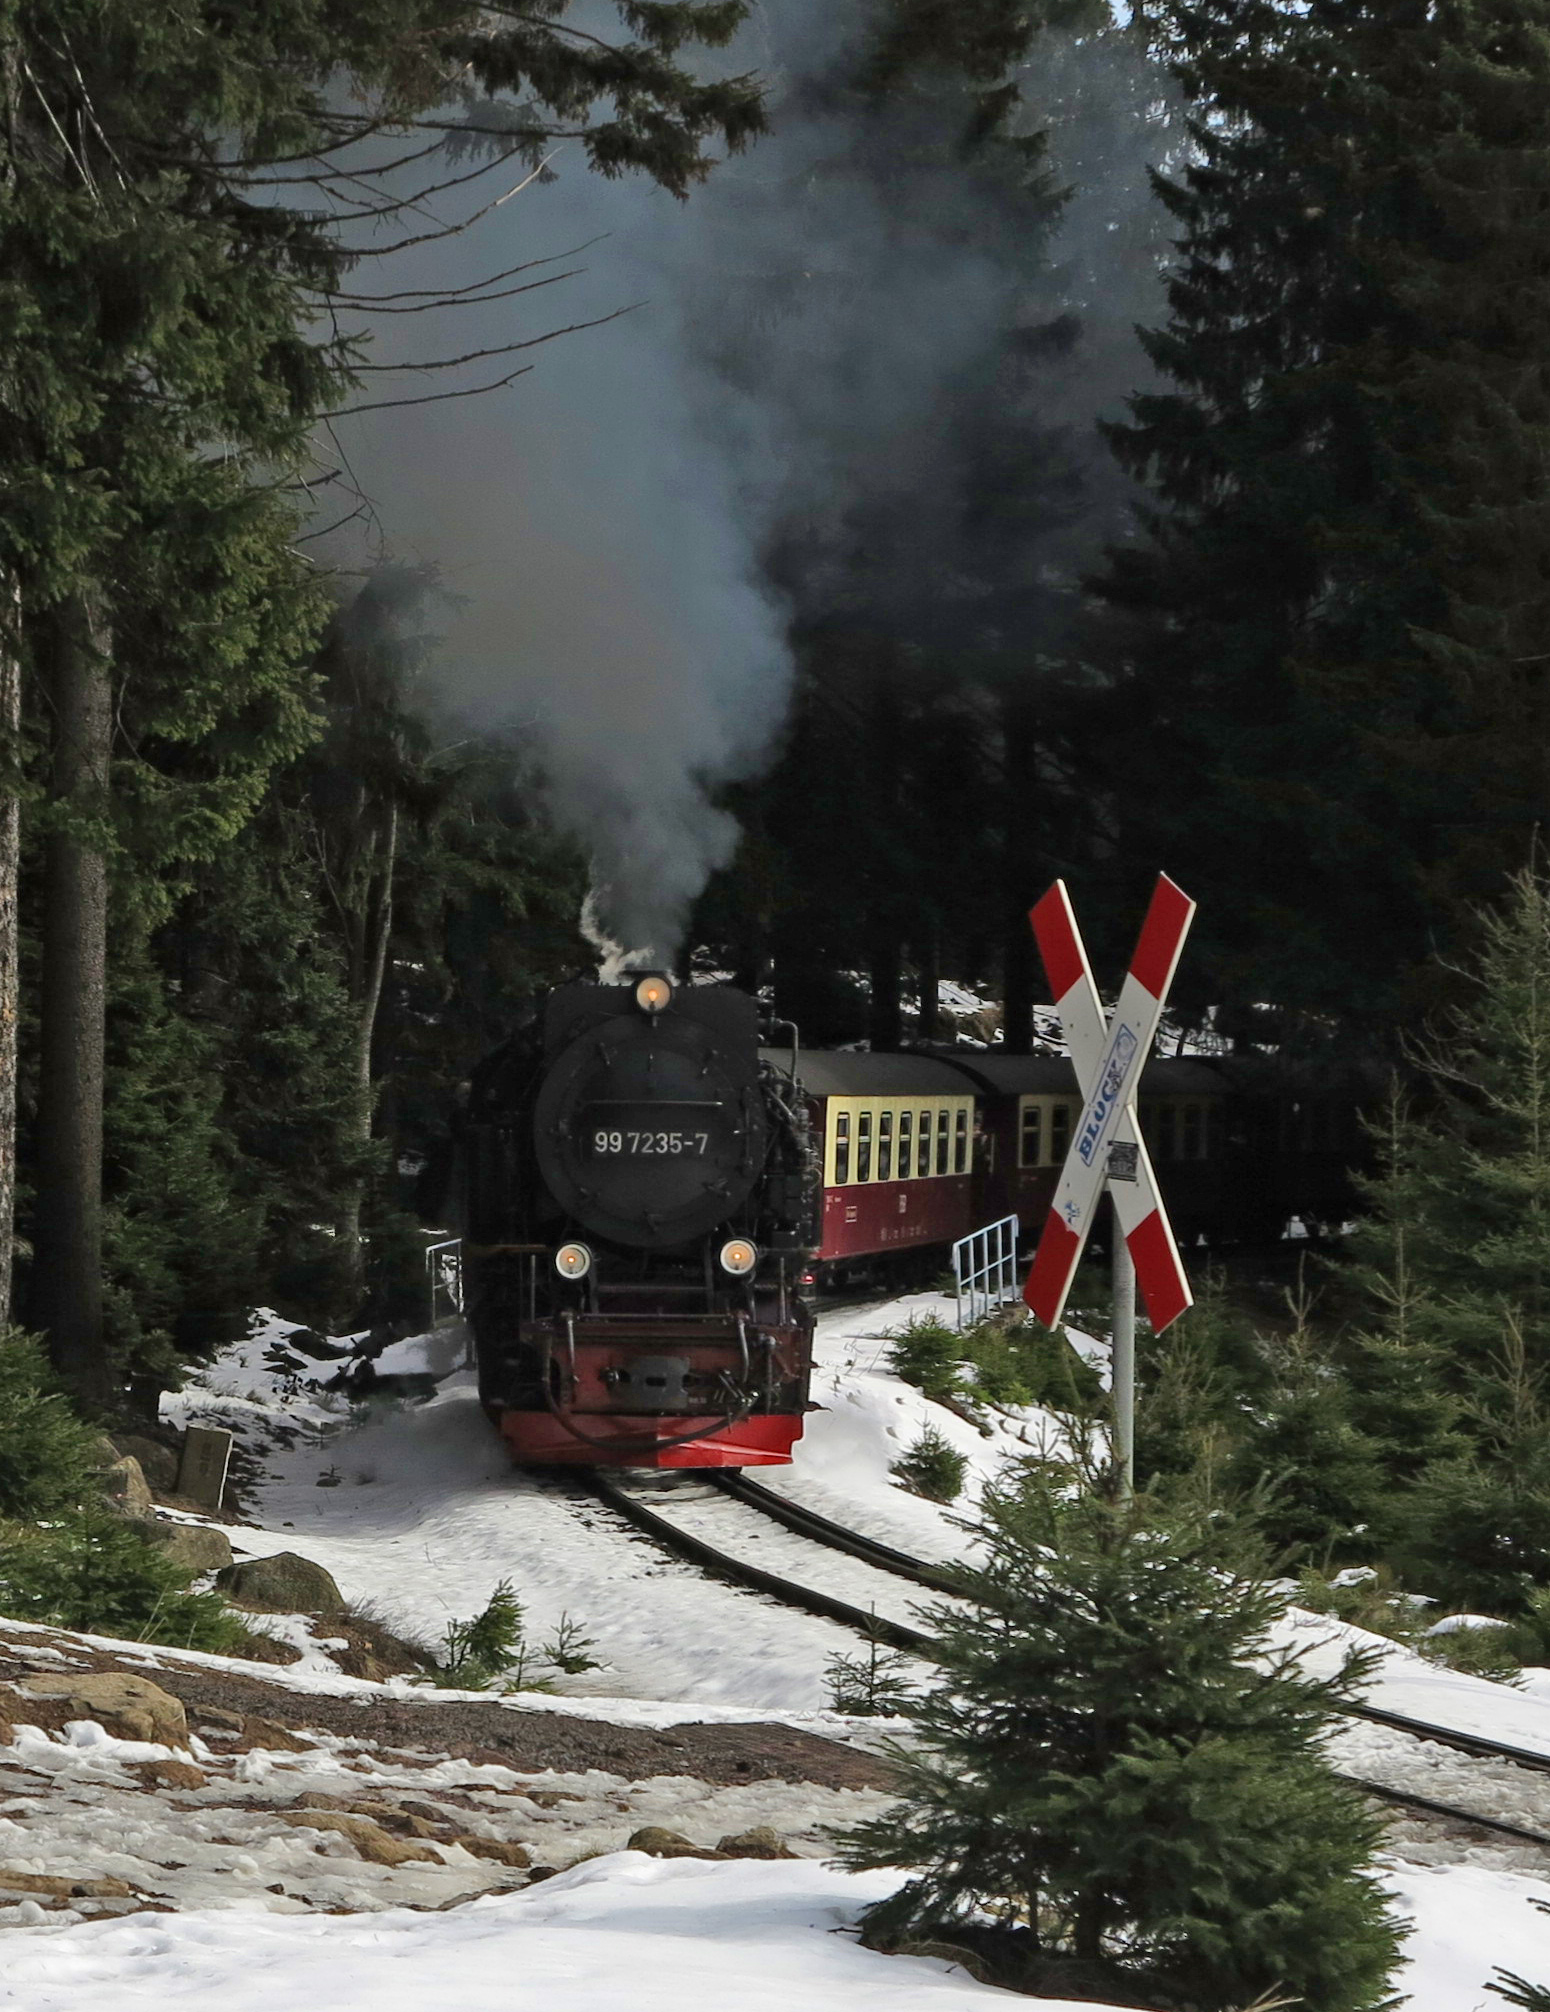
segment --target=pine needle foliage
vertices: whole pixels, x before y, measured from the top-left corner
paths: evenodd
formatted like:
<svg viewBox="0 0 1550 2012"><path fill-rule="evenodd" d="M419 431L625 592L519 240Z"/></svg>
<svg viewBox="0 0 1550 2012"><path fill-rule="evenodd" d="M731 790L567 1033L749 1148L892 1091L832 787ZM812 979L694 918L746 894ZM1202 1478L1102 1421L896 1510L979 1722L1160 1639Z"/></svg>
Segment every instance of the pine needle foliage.
<svg viewBox="0 0 1550 2012"><path fill-rule="evenodd" d="M75 1507L87 1493L96 1466L98 1435L78 1417L55 1385L39 1344L17 1329L0 1329L0 1518L26 1521L54 1517Z"/></svg>
<svg viewBox="0 0 1550 2012"><path fill-rule="evenodd" d="M1318 2012L1372 2012L1385 2003L1399 1939L1369 1862L1380 1836L1375 1820L1331 1774L1320 1748L1325 1727L1366 1667L1358 1657L1334 1680L1313 1680L1268 1642L1282 1600L1223 1520L1147 1493L1124 1501L1111 1467L1074 1470L1039 1461L985 1495L978 1528L987 1562L962 1574L966 1606L931 1610L941 1686L903 1704L914 1738L893 1751L902 1801L842 1836L841 1862L854 1869L908 1866L913 1876L866 1917L867 1940L887 1948L950 1941L973 1948L1007 1984L1064 1995L1125 1995L1192 2012L1225 2012L1267 1993L1296 1997Z"/></svg>
<svg viewBox="0 0 1550 2012"><path fill-rule="evenodd" d="M962 1491L967 1470L967 1458L935 1426L928 1426L890 1469L892 1476L913 1492L929 1500L941 1503L955 1502Z"/></svg>

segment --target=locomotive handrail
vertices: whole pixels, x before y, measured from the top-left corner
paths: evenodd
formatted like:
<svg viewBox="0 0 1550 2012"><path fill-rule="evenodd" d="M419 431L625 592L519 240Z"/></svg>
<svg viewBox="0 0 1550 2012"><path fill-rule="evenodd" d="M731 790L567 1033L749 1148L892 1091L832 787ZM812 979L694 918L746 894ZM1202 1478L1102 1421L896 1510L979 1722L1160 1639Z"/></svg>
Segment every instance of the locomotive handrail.
<svg viewBox="0 0 1550 2012"><path fill-rule="evenodd" d="M1017 1255L1019 1219L1015 1213L990 1224L955 1242L951 1251L956 1293L958 1329L972 1325L1002 1303L1020 1295Z"/></svg>

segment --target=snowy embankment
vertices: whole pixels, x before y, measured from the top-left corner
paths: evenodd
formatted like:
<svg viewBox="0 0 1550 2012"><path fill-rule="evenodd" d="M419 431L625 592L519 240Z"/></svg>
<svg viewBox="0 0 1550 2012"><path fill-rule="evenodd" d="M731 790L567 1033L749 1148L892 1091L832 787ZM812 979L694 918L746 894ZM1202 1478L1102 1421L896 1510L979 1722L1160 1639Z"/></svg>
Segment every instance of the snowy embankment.
<svg viewBox="0 0 1550 2012"><path fill-rule="evenodd" d="M716 2004L746 2012L984 2012L1029 2000L979 1984L937 1959L880 1956L858 1947L848 1931L860 1906L890 1890L886 1875L844 1875L810 1862L732 1865L659 1861L627 1853L591 1861L526 1893L475 1901L449 1915L396 1911L352 1918L215 1913L144 1915L94 1927L12 1935L6 1944L6 2001L34 2012L117 2012L145 2001L217 2003L227 2012L270 2012L312 2003L339 2012L654 2012L678 2012L685 2003ZM1399 1876L1401 1901L1417 1920L1402 1985L1415 2012L1466 2012L1481 2004L1482 1956L1521 1972L1544 1964L1546 1923L1529 1906L1528 1882L1467 1870ZM1104 2012L1047 1999L1050 2012Z"/></svg>
<svg viewBox="0 0 1550 2012"><path fill-rule="evenodd" d="M512 1580L540 1638L566 1613L594 1639L605 1667L566 1683L569 1699L522 1699L522 1705L652 1726L775 1717L816 1731L855 1732L826 1712L825 1659L856 1647L847 1631L700 1578L560 1489L512 1472L481 1415L454 1336L403 1344L384 1369L428 1369L443 1380L426 1402L352 1405L305 1386L274 1351L285 1325L273 1321L171 1404L176 1417L232 1426L261 1467L248 1499L254 1522L229 1530L240 1555L294 1548L331 1569L347 1596L405 1632L435 1641L450 1620L477 1612L500 1579ZM606 1848L603 1854L522 1892L490 1894L442 1914L389 1909L354 1918L286 1912L244 1872L212 1887L200 1872L185 1913L36 1927L7 1935L8 2001L41 2012L86 2012L155 1997L215 1996L233 2012L308 1998L336 2009L439 2003L512 2012L664 2012L698 1989L738 2008L846 2012L874 2003L911 2012L951 2012L1009 1999L940 1962L874 1956L844 1932L889 1878L840 1874L808 1855L789 1863L667 1862ZM821 1321L813 1414L793 1468L760 1478L841 1521L933 1560L964 1556L970 1540L953 1515L900 1491L887 1468L930 1423L968 1457L971 1493L1006 1457L1037 1446L1052 1423L1035 1412L996 1418L989 1436L900 1383L886 1368L886 1331L942 1302L920 1299L828 1315ZM1424 1852L1396 1854L1385 1868L1398 1906L1413 1920L1403 1986L1420 2012L1476 2012L1495 1966L1550 1976L1549 1884L1483 1852L1471 1864L1426 1865ZM1389 1649L1373 1693L1379 1704L1550 1752L1550 1704ZM309 1647L305 1664L266 1674L304 1690L384 1696L396 1691L343 1677L328 1666L326 1625L295 1618L276 1627ZM645 1816L669 1786L576 1781L566 1829L621 1820L622 1798ZM250 1806L251 1837L220 1843L253 1859L288 1848L272 1816ZM1317 1656L1334 1658L1356 1632L1313 1618L1290 1624ZM84 1798L106 1819L107 1780ZM278 1767L329 1765L319 1754ZM767 1791L770 1816L787 1792Z"/></svg>

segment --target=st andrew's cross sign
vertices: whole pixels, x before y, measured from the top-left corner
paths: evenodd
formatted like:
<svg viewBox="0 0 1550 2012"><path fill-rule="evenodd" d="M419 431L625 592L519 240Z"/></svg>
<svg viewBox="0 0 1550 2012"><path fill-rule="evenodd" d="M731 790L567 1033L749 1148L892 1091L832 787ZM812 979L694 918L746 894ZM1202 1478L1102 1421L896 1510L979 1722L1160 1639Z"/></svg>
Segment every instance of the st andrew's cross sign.
<svg viewBox="0 0 1550 2012"><path fill-rule="evenodd" d="M1165 876L1160 874L1114 1014L1106 1021L1065 885L1058 880L1029 913L1085 1102L1023 1294L1037 1318L1052 1329L1060 1318L1105 1185L1134 1265L1153 1331L1159 1333L1192 1304L1192 1296L1136 1118L1135 1097L1196 904Z"/></svg>

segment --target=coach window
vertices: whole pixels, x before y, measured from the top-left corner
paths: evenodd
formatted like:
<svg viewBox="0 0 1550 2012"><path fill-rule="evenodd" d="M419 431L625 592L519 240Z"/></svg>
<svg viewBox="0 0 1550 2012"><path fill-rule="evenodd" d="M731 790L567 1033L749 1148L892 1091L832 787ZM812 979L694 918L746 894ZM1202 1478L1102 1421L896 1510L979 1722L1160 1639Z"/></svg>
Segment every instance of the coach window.
<svg viewBox="0 0 1550 2012"><path fill-rule="evenodd" d="M1020 1148L1019 1164L1024 1167L1037 1167L1043 1164L1043 1109L1038 1103L1026 1102L1023 1107L1021 1117Z"/></svg>
<svg viewBox="0 0 1550 2012"><path fill-rule="evenodd" d="M901 1179L909 1179L912 1171L913 1149L913 1112L905 1110L899 1113L899 1174Z"/></svg>
<svg viewBox="0 0 1550 2012"><path fill-rule="evenodd" d="M968 1129L968 1112L966 1108L960 1108L956 1115L954 1157L954 1173L961 1174L967 1171L969 1134Z"/></svg>
<svg viewBox="0 0 1550 2012"><path fill-rule="evenodd" d="M864 1112L859 1115L857 1123L857 1183L864 1183L870 1181L872 1158L872 1116Z"/></svg>
<svg viewBox="0 0 1550 2012"><path fill-rule="evenodd" d="M917 1177L923 1178L929 1176L932 1170L932 1114L928 1108L919 1114L917 1158Z"/></svg>
<svg viewBox="0 0 1550 2012"><path fill-rule="evenodd" d="M850 1168L850 1117L848 1113L838 1113L835 1122L834 1180L836 1185L848 1185Z"/></svg>
<svg viewBox="0 0 1550 2012"><path fill-rule="evenodd" d="M1071 1123L1071 1106L1067 1103L1055 1103L1050 1107L1049 1144L1049 1155L1048 1164L1063 1165L1069 1148Z"/></svg>
<svg viewBox="0 0 1550 2012"><path fill-rule="evenodd" d="M1163 1101L1157 1105L1154 1118L1154 1136L1158 1160L1168 1161L1178 1158L1178 1106L1171 1101Z"/></svg>
<svg viewBox="0 0 1550 2012"><path fill-rule="evenodd" d="M1195 1160L1203 1157L1202 1144L1203 1140L1202 1109L1198 1103L1191 1102L1182 1106L1182 1127L1181 1156L1187 1160Z"/></svg>
<svg viewBox="0 0 1550 2012"><path fill-rule="evenodd" d="M937 1115L936 1172L939 1176L945 1176L949 1170L949 1137L950 1121L948 1109L940 1109Z"/></svg>
<svg viewBox="0 0 1550 2012"><path fill-rule="evenodd" d="M879 1114L878 1129L877 1176L879 1180L888 1180L892 1173L892 1148L893 1114L887 1110Z"/></svg>

